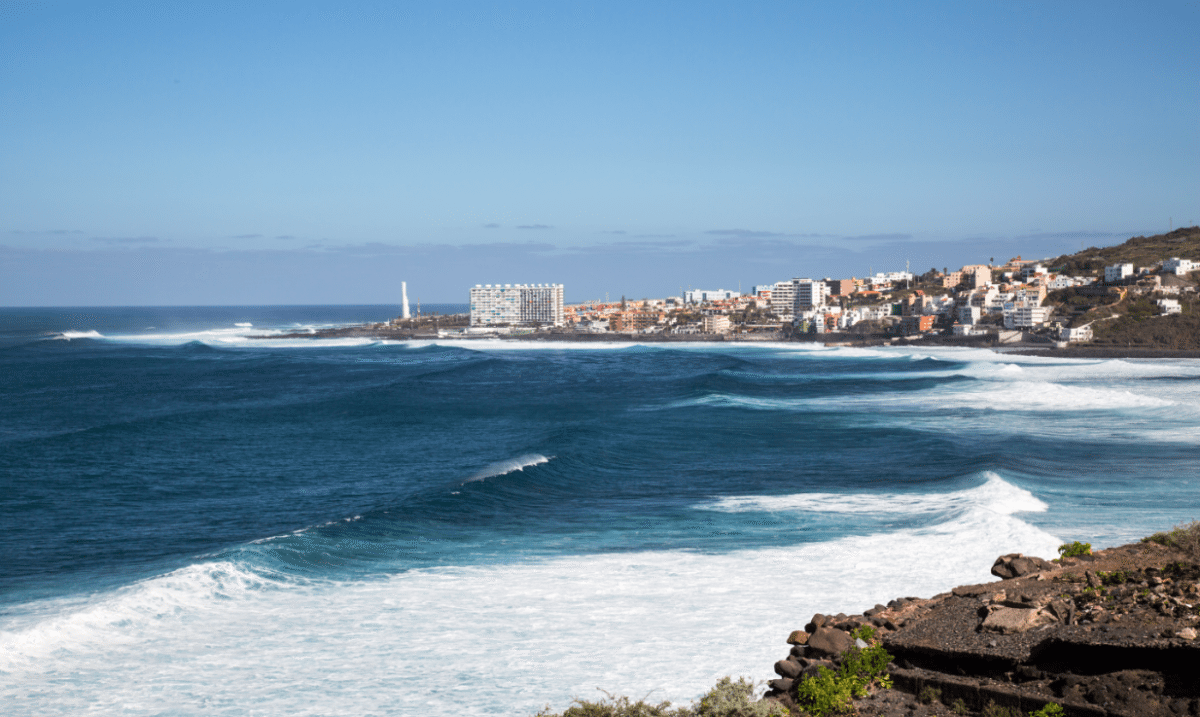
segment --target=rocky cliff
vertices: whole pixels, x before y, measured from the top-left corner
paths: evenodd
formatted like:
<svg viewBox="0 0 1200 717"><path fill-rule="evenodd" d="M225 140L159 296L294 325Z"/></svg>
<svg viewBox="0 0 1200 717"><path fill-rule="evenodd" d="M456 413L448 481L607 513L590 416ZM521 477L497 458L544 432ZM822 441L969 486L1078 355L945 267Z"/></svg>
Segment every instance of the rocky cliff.
<svg viewBox="0 0 1200 717"><path fill-rule="evenodd" d="M1063 715L1112 716L1200 715L1200 569L1195 553L1145 541L1055 562L1018 555L1001 556L992 568L999 581L961 587L929 599L900 598L857 615L815 615L804 628L788 635L791 652L775 664L776 678L766 696L797 712L798 689L805 678L819 676L821 668L835 669L855 640L850 633L865 625L873 627L879 643L894 657L890 671L895 689L874 688L869 696L855 700L854 707L861 715L947 715L951 714L1024 715L1054 703L1063 707Z"/></svg>

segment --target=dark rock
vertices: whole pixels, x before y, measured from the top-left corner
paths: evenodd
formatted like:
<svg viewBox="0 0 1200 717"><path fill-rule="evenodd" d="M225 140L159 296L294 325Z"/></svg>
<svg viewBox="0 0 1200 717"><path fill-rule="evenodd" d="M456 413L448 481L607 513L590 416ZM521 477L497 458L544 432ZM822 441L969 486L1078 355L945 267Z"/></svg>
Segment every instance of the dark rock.
<svg viewBox="0 0 1200 717"><path fill-rule="evenodd" d="M784 678L794 679L802 673L802 668L798 663L787 660L780 660L775 663L774 668L775 673Z"/></svg>
<svg viewBox="0 0 1200 717"><path fill-rule="evenodd" d="M808 646L811 654L834 657L839 656L853 646L853 639L847 632L833 628L819 627L810 635Z"/></svg>
<svg viewBox="0 0 1200 717"><path fill-rule="evenodd" d="M794 645L789 652L791 656L795 657L800 658L806 657L807 653L807 647L804 645Z"/></svg>
<svg viewBox="0 0 1200 717"><path fill-rule="evenodd" d="M810 635L806 631L797 630L789 634L787 639L787 643L793 645L806 645Z"/></svg>
<svg viewBox="0 0 1200 717"><path fill-rule="evenodd" d="M829 618L819 613L814 615L810 622L805 626L804 631L811 635L818 627L822 627L828 623Z"/></svg>
<svg viewBox="0 0 1200 717"><path fill-rule="evenodd" d="M783 693L790 691L795 683L793 679L785 678L778 678L780 679L775 679L768 682L768 686L773 690Z"/></svg>
<svg viewBox="0 0 1200 717"><path fill-rule="evenodd" d="M993 590L993 587L986 585L970 585L955 587L951 592L954 596L963 597L977 597ZM995 573L995 567L992 572Z"/></svg>
<svg viewBox="0 0 1200 717"><path fill-rule="evenodd" d="M991 573L1004 580L1017 578L1046 570L1051 570L1056 566L1041 558L1025 556L1017 553L1004 555L997 558L991 569Z"/></svg>

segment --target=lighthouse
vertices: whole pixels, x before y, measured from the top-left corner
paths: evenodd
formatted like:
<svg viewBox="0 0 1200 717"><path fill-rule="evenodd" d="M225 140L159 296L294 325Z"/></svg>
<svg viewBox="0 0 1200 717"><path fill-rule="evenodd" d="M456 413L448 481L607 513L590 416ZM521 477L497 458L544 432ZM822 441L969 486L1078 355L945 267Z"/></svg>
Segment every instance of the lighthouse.
<svg viewBox="0 0 1200 717"><path fill-rule="evenodd" d="M410 313L407 293L406 282L402 281L401 285L402 287L402 319L410 319Z"/></svg>

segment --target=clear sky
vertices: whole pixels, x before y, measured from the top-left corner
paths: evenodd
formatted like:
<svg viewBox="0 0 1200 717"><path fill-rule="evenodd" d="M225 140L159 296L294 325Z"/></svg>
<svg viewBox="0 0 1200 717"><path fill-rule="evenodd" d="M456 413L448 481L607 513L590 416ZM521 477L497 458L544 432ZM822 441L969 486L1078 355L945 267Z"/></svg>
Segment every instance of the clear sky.
<svg viewBox="0 0 1200 717"><path fill-rule="evenodd" d="M998 259L1047 256L1200 222L1200 3L1194 2L508 2L51 2L0 0L0 305L397 303L401 278L425 302L463 302L473 283L564 282L568 301L611 295L662 296L686 287L743 289L796 276L843 276Z"/></svg>

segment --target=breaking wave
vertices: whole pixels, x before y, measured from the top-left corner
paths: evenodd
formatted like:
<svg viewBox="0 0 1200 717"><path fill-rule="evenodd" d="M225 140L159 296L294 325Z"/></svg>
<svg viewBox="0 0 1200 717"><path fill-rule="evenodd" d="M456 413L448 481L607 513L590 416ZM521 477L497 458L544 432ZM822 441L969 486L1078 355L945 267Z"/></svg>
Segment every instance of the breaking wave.
<svg viewBox="0 0 1200 717"><path fill-rule="evenodd" d="M500 476L517 471L522 471L528 467L548 463L554 456L549 457L539 454L525 454L514 458L489 464L463 482L474 482Z"/></svg>

